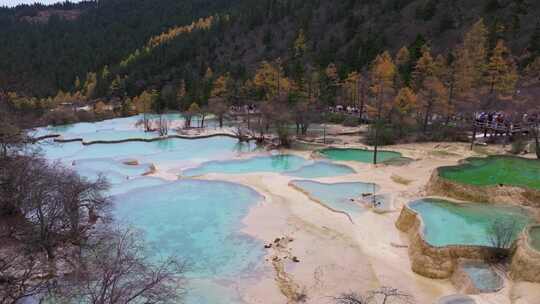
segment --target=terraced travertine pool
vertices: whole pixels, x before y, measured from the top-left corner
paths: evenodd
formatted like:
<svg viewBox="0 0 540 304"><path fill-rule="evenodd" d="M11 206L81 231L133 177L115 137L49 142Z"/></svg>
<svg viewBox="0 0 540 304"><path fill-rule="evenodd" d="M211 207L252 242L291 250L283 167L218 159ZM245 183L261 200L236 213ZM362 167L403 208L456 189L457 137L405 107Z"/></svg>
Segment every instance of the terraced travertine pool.
<svg viewBox="0 0 540 304"><path fill-rule="evenodd" d="M371 194L375 193L379 190L378 186L372 183L353 182L335 183L321 183L316 181L304 180L292 180L290 184L306 193L312 198L332 209L335 210L347 213L351 218L361 213L365 210L361 203L357 200L364 194Z"/></svg>
<svg viewBox="0 0 540 304"><path fill-rule="evenodd" d="M114 196L115 206L114 214L116 218L144 231L144 236L151 251L159 253L158 256L177 256L188 261L190 269L187 278L204 285L214 287L198 291L194 290L188 294L188 303L239 303L238 295L234 291L242 279L246 279L257 274L264 267L261 263L264 254L263 243L241 232L242 220L247 214L252 206L262 200L261 196L252 189L232 183L210 181L185 180L154 186L139 188ZM219 293L212 292L216 286L222 288ZM221 282L229 281L225 290Z"/></svg>
<svg viewBox="0 0 540 304"><path fill-rule="evenodd" d="M477 262L468 262L463 265L463 270L469 277L476 288L480 293L490 293L495 292L499 290L503 287L504 282L502 278L496 273L492 267L486 264Z"/></svg>
<svg viewBox="0 0 540 304"><path fill-rule="evenodd" d="M524 209L514 206L474 203L456 203L440 199L427 198L410 203L409 207L420 215L423 221L423 234L426 241L433 246L441 247L451 245L467 245L492 246L489 237L494 222L498 220L515 222L514 239L523 230L525 226L532 222L532 219Z"/></svg>
<svg viewBox="0 0 540 304"><path fill-rule="evenodd" d="M533 189L540 190L540 160L529 159L511 156L491 156L484 158L467 158L463 164L456 166L439 168L439 172L440 176L446 179L460 183L478 186L508 185Z"/></svg>
<svg viewBox="0 0 540 304"><path fill-rule="evenodd" d="M311 161L298 156L278 154L274 155L261 154L254 143L238 143L237 139L226 137L215 137L195 140L179 139L169 139L151 142L127 142L121 143L84 145L80 142L58 143L48 140L40 142L39 146L44 156L51 161L58 161L92 181L102 174L112 183L109 193L113 201L113 215L120 223L140 229L149 246L149 250L159 256L177 255L187 260L191 267L186 275L189 280L189 292L185 302L189 304L223 304L242 303L239 292L244 282L258 276L263 267L263 244L258 240L241 232L243 220L251 208L262 200L262 196L248 187L223 181L207 181L188 179L169 181L161 178L141 176L154 167L161 172L176 173L192 167L193 176L205 172L245 173L250 172L278 172L292 177L313 178L344 175L354 173L354 169L326 161ZM139 135L151 137L151 134L136 130L134 125L138 118L132 117L104 121L96 123L84 123L61 127L42 128L40 136L50 133L60 134L67 138L82 138L86 140L116 140Z"/></svg>
<svg viewBox="0 0 540 304"><path fill-rule="evenodd" d="M160 136L157 132L146 132L140 127L135 124L144 117L142 114L134 116L107 120L91 123L78 123L59 126L51 126L39 128L33 132L36 137L53 134L59 135L65 139L73 139L80 138L87 142L94 141L110 141L130 139L140 138L147 139ZM173 123L173 127L181 126L185 120L180 113L170 113L162 115L166 120ZM218 125L217 121L213 119L206 119L205 126L212 128ZM146 116L151 120L157 118L157 115L150 114ZM197 123L194 120L193 124Z"/></svg>
<svg viewBox="0 0 540 304"><path fill-rule="evenodd" d="M259 172L266 172L281 173L292 176L307 178L315 178L337 176L355 173L353 169L346 166L324 162L313 162L298 156L287 154L277 154L279 155L260 156L244 159L221 161L213 161L205 163L198 167L185 170L182 172L182 176L191 177L199 176L211 173L234 174L241 174Z"/></svg>
<svg viewBox="0 0 540 304"><path fill-rule="evenodd" d="M254 143L239 143L236 139L227 137L214 137L203 139L194 140L182 139L169 139L151 142L129 142L117 144L97 144L85 146L78 142L65 143L61 144L48 141L40 143L45 157L49 159L60 160L70 165L74 161L92 159L110 159L116 161L121 161L129 159L134 159L142 163L150 163L162 166L170 167L181 166L188 167L212 160L227 159L243 153L252 152L256 151L257 147Z"/></svg>
<svg viewBox="0 0 540 304"><path fill-rule="evenodd" d="M540 226L533 226L529 231L529 240L531 247L540 252Z"/></svg>
<svg viewBox="0 0 540 304"><path fill-rule="evenodd" d="M365 163L373 163L374 151L370 150L359 149L349 148L328 148L318 151L321 155L331 160L340 161L353 161ZM377 158L377 162L383 162L402 157L401 153L390 151L378 151Z"/></svg>

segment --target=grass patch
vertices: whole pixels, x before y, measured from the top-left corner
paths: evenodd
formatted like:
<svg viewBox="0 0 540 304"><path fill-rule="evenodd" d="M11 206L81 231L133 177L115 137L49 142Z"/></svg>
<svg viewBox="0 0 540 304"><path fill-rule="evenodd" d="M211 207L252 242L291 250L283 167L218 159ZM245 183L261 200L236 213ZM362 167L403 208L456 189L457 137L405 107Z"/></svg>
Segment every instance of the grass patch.
<svg viewBox="0 0 540 304"><path fill-rule="evenodd" d="M400 176L394 174L394 175L391 176L392 181L394 181L396 183L404 185L408 185L412 183L413 181Z"/></svg>

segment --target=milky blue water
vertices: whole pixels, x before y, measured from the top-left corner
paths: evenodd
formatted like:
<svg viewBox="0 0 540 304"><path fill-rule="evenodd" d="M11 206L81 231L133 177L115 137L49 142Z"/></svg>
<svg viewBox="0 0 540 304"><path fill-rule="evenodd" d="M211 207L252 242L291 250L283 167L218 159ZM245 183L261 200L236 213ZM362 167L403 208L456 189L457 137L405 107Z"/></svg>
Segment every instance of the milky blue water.
<svg viewBox="0 0 540 304"><path fill-rule="evenodd" d="M156 186L163 185L169 183L169 182L163 179L155 177L138 177L136 178L123 180L122 182L118 183L112 184L109 193L112 196L128 193L134 190L142 189L143 188Z"/></svg>
<svg viewBox="0 0 540 304"><path fill-rule="evenodd" d="M72 164L78 172L81 169L86 170L93 170L97 172L116 172L125 176L129 177L133 177L140 176L150 171L150 164L127 165L119 161L115 161L110 159L85 159L81 160L73 161Z"/></svg>
<svg viewBox="0 0 540 304"><path fill-rule="evenodd" d="M184 181L172 182L153 177L144 177L152 164L162 170L188 167L212 160L231 158L257 149L253 143L240 143L235 139L227 137L216 137L199 140L171 139L152 142L133 142L109 144L83 145L79 142L65 143L55 143L51 140L43 141L39 145L45 157L62 163L90 180L94 180L102 174L112 183L108 194L113 197L115 218L126 225L139 229L143 232L151 252L158 258L176 254L189 262L189 291L185 302L189 304L240 303L238 291L239 279L256 275L262 265L263 245L257 240L240 232L243 219L250 209L262 199L256 192L246 187L226 182ZM143 136L147 138L152 134L136 130L132 125L138 118L134 117L106 121L93 124L82 123L48 130L69 137L81 137L86 140L119 139ZM140 165L125 165L126 160L137 160Z"/></svg>
<svg viewBox="0 0 540 304"><path fill-rule="evenodd" d="M228 159L241 153L255 151L257 147L254 143L239 143L236 139L227 137L214 137L203 139L194 140L182 139L169 139L151 142L129 142L114 144L105 144L83 145L79 142L63 143L63 144L47 141L39 142L45 157L54 160L60 160L70 164L74 161L88 159L104 159L106 158L121 161L127 159L135 159L142 163L151 163L159 165L173 165L180 166L184 165L188 166L215 159Z"/></svg>
<svg viewBox="0 0 540 304"><path fill-rule="evenodd" d="M182 176L192 177L212 173L237 174L259 172L272 172L279 173L298 170L309 162L305 159L298 156L286 154L279 154L281 155L261 156L245 159L222 161L214 161L205 163L196 168L185 170L182 172Z"/></svg>
<svg viewBox="0 0 540 304"><path fill-rule="evenodd" d="M135 116L111 119L92 123L80 123L58 126L50 126L41 128L37 128L34 132L34 136L42 136L52 134L56 134L61 136L65 139L70 139L81 138L86 142L101 140L110 141L125 139L146 138L144 139L159 137L158 132L144 132L143 128L136 125L138 121L142 119L144 115L140 114ZM175 113L163 114L163 116L167 121L175 126L183 126L184 119L181 114ZM217 127L217 121L214 119L205 119L205 126L212 128ZM148 119L153 120L158 118L158 115L149 114ZM174 134L173 129L169 134Z"/></svg>
<svg viewBox="0 0 540 304"><path fill-rule="evenodd" d="M330 162L317 161L312 164L303 166L297 170L285 173L284 174L291 176L303 178L314 178L331 177L352 174L356 173L354 169L344 165L335 164Z"/></svg>
<svg viewBox="0 0 540 304"><path fill-rule="evenodd" d="M527 213L524 209L513 206L473 203L460 204L438 199L433 199L429 198L413 202L408 206L421 215L424 224L423 233L427 242L434 246L461 245L469 245L492 246L489 240L490 232L495 221L515 221L514 239L531 220Z"/></svg>
<svg viewBox="0 0 540 304"><path fill-rule="evenodd" d="M124 224L141 230L155 258L176 255L190 263L188 277L190 284L186 304L240 304L238 281L258 275L263 265L264 248L261 242L241 232L243 219L252 207L262 200L261 196L250 188L236 184L216 181L182 180L171 182L160 178L143 176L153 165L162 172L180 172L188 167L188 177L211 172L236 173L261 172L277 172L305 178L314 178L349 174L355 172L350 167L324 162L315 162L293 155L260 156L242 160L229 160L257 150L254 143L240 143L235 139L227 137L214 137L199 140L172 139L150 142L130 142L114 144L84 145L80 142L58 143L48 140L38 143L45 157L51 160L58 161L92 181L102 174L112 183L109 192L114 203L113 213L116 219ZM80 123L67 126L42 128L36 132L42 135L52 133L60 134L66 138L83 138L87 140L116 140L135 137L153 137L152 133L145 133L133 126L140 117L129 117L94 123ZM127 165L123 163L129 160L137 160L139 165Z"/></svg>
<svg viewBox="0 0 540 304"><path fill-rule="evenodd" d="M319 178L346 175L356 173L353 169L347 166L320 161L316 162L310 161L298 156L286 154L279 154L281 155L259 156L245 159L222 161L213 161L205 163L195 168L184 170L181 175L188 177L193 177L211 173L236 174L241 174L259 172L267 172L280 173L291 176L306 178Z"/></svg>
<svg viewBox="0 0 540 304"><path fill-rule="evenodd" d="M480 293L488 293L495 292L499 290L503 287L503 280L489 265L481 263L474 262L470 262L463 265L463 270L469 277L474 285Z"/></svg>
<svg viewBox="0 0 540 304"><path fill-rule="evenodd" d="M372 193L376 192L380 189L377 185L370 183L353 182L335 183L322 183L314 181L304 180L295 180L290 183L301 189L309 194L309 196L335 210L346 212L348 214L352 217L358 215L364 211L364 207L360 202L351 200L361 198L363 193Z"/></svg>
<svg viewBox="0 0 540 304"><path fill-rule="evenodd" d="M264 253L262 243L240 232L242 219L246 216L250 208L262 200L261 196L252 189L232 183L191 180L184 180L135 190L114 197L116 218L144 231L146 239L150 247L163 256L180 256L190 263L190 276L199 278L204 277L210 278L242 275L257 268L261 257Z"/></svg>

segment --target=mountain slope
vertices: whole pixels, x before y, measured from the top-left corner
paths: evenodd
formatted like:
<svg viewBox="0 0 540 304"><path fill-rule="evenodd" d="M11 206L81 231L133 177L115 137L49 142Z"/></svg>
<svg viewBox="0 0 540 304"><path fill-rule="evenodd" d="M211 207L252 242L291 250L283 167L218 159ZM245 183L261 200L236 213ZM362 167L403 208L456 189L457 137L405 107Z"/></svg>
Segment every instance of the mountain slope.
<svg viewBox="0 0 540 304"><path fill-rule="evenodd" d="M101 72L108 66L104 87L108 87L117 76L125 80L126 94L130 96L138 95L143 89L154 88L159 90L168 83L184 80L195 97L205 98L201 81L209 66L217 73L231 72L236 78L244 78L257 67L262 60L281 58L287 68L285 72L290 74L293 67L287 64L292 54L293 43L301 30L305 33L306 45L305 64L316 70L324 68L330 63L336 63L340 75L345 76L349 71L363 69L377 54L386 49L394 51L404 45L429 43L435 53L444 53L460 42L463 32L482 16L490 29L490 42L493 46L498 38L504 38L516 56L523 60L530 60L526 49L532 45L531 41L540 12L540 2L527 0L384 0L344 0L338 1L322 0L304 1L298 0L224 1L214 0L186 1L158 0L152 8L146 6L144 0L116 0L99 9L89 8L75 21L52 20L44 27L13 21L11 25L13 32L9 35L16 43L2 44L1 51L9 55L0 59L0 85L9 89L42 95L53 94L59 89L70 89L77 75L83 80L88 71ZM182 33L164 41L142 56L140 54L150 37L178 25L184 25L199 17L217 15L211 27ZM91 36L88 42L77 35ZM103 90L99 95L104 96L110 91ZM45 42L37 38L48 35Z"/></svg>
<svg viewBox="0 0 540 304"><path fill-rule="evenodd" d="M99 7L93 2L84 2L76 4L60 4L52 6L35 5L12 8L0 8L0 73L0 88L10 91L18 91L42 96L56 94L58 89L71 89L76 76L81 75L118 61L151 37L175 25L190 24L194 18L215 13L230 7L236 0L161 0L157 1L137 0L106 0L99 2ZM45 22L32 22L27 20L51 11L57 11ZM69 19L58 16L58 11L81 11L77 18Z"/></svg>

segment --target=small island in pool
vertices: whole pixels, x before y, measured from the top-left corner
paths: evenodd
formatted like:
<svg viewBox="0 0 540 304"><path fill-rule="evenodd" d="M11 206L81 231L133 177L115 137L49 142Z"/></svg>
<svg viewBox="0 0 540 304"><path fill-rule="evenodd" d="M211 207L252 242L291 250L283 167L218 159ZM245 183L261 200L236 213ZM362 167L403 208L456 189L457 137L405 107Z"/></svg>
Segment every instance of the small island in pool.
<svg viewBox="0 0 540 304"><path fill-rule="evenodd" d="M321 155L329 159L336 161L353 161L365 163L373 163L374 151L365 149L345 148L327 148L318 151ZM382 151L378 151L378 162L384 162L401 158L402 154L398 152L388 151L384 151L380 150Z"/></svg>
<svg viewBox="0 0 540 304"><path fill-rule="evenodd" d="M464 160L462 164L438 168L432 178L428 189L429 195L442 195L465 200L481 201L499 203L507 203L510 196L517 203L524 202L530 204L537 204L540 197L540 160L530 159L512 156L491 156L483 158L472 157ZM518 190L509 192L510 188Z"/></svg>

